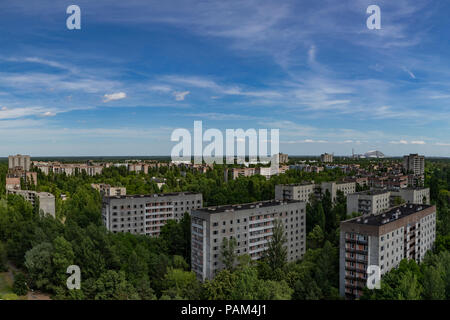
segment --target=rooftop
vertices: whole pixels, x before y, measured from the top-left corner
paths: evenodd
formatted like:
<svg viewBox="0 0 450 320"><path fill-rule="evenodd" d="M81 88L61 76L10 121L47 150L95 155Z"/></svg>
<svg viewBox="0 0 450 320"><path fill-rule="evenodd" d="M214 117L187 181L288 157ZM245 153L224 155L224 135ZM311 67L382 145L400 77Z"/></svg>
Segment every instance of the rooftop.
<svg viewBox="0 0 450 320"><path fill-rule="evenodd" d="M301 201L295 200L269 200L265 201L262 201L250 203L243 204L229 205L218 206L208 207L195 210L198 211L210 213L219 213L223 212L236 211L268 207L277 206L286 204L297 203L301 203Z"/></svg>
<svg viewBox="0 0 450 320"><path fill-rule="evenodd" d="M374 190L367 190L354 193L352 194L363 195L377 195L384 194L390 192L389 190L385 190L378 189Z"/></svg>
<svg viewBox="0 0 450 320"><path fill-rule="evenodd" d="M186 191L187 192L183 192L163 193L148 194L128 195L124 195L116 196L118 195L108 196L108 198L113 199L121 199L140 198L151 198L160 197L175 196L190 195L201 194L201 193Z"/></svg>
<svg viewBox="0 0 450 320"><path fill-rule="evenodd" d="M394 221L402 218L409 215L419 212L432 207L431 205L415 204L403 204L403 205L392 208L385 212L381 214L376 215L364 216L359 217L348 220L345 222L351 223L371 225L376 226L380 226Z"/></svg>

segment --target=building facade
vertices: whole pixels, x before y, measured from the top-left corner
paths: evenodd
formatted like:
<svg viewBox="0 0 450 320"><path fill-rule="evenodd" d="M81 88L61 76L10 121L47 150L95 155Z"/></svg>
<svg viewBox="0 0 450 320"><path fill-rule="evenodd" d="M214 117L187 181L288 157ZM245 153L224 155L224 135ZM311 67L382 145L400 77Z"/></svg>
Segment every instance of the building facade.
<svg viewBox="0 0 450 320"><path fill-rule="evenodd" d="M177 193L166 193L146 195L110 196L103 197L102 212L103 223L109 231L116 233L121 232L129 232L135 234L139 234L153 236L158 236L163 226L170 220L174 219L178 221L184 216L184 213L191 213L192 210L199 209L203 206L202 193L182 192Z"/></svg>
<svg viewBox="0 0 450 320"><path fill-rule="evenodd" d="M423 175L424 173L425 161L425 157L422 155L415 154L411 154L409 155L405 155L403 158L403 168L408 172L412 171L414 175Z"/></svg>
<svg viewBox="0 0 450 320"><path fill-rule="evenodd" d="M46 192L38 192L29 190L11 189L7 189L7 194L14 194L22 196L27 201L31 203L35 207L39 202L39 211L43 210L44 214L50 215L54 217L56 216L55 209L55 197L53 194Z"/></svg>
<svg viewBox="0 0 450 320"><path fill-rule="evenodd" d="M111 185L107 184L91 184L91 187L99 191L102 196L121 196L126 195L126 188L124 187L112 187Z"/></svg>
<svg viewBox="0 0 450 320"><path fill-rule="evenodd" d="M378 266L382 275L399 265L402 259L413 259L418 262L422 261L427 251L432 249L435 240L436 226L436 206L406 204L391 209L382 214L364 217L360 217L341 222L340 229L340 295L350 299L358 298L367 284L367 274L368 266Z"/></svg>
<svg viewBox="0 0 450 320"><path fill-rule="evenodd" d="M320 159L322 163L329 163L333 162L334 158L333 154L323 153L325 154L321 154Z"/></svg>
<svg viewBox="0 0 450 320"><path fill-rule="evenodd" d="M419 204L425 204L429 205L430 203L430 189L428 188L406 188L398 190L392 191L391 192L391 197L399 197L403 199L406 203Z"/></svg>
<svg viewBox="0 0 450 320"><path fill-rule="evenodd" d="M307 182L303 183L284 185L275 185L275 200L296 200L300 201L309 202L310 196L314 194L315 184L311 182Z"/></svg>
<svg viewBox="0 0 450 320"><path fill-rule="evenodd" d="M9 169L13 169L20 168L25 171L29 171L30 169L31 163L31 159L29 155L23 155L17 154L19 155L10 155L8 158L8 167Z"/></svg>
<svg viewBox="0 0 450 320"><path fill-rule="evenodd" d="M259 260L267 250L273 231L275 219L281 220L287 240L286 247L289 261L294 261L303 257L306 249L306 215L305 202L297 201L286 201L271 200L246 204L211 207L193 211L191 217L191 267L200 280L211 279L224 267L221 261L221 248L224 238L233 238L237 241L236 255L249 254L252 260Z"/></svg>
<svg viewBox="0 0 450 320"><path fill-rule="evenodd" d="M391 193L389 191L381 190L372 190L368 191L364 191L347 195L347 215L351 215L354 211L363 215L372 215L381 213L389 209L390 205L390 197Z"/></svg>

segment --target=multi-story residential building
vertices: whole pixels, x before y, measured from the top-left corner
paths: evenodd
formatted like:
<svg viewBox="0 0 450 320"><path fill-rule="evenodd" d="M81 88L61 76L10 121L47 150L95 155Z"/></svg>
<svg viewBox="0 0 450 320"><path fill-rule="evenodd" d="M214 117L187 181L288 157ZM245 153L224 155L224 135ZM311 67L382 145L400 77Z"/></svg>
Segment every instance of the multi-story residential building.
<svg viewBox="0 0 450 320"><path fill-rule="evenodd" d="M341 222L340 229L340 294L348 298L358 298L367 284L367 274L368 266L378 266L382 275L399 265L402 259L414 259L418 262L422 261L427 251L431 249L435 240L436 224L436 207L427 205L406 204L393 208L383 214L361 217Z"/></svg>
<svg viewBox="0 0 450 320"><path fill-rule="evenodd" d="M8 158L8 167L9 169L13 169L20 168L25 171L30 171L31 159L29 155L23 155L17 154L19 155L10 155Z"/></svg>
<svg viewBox="0 0 450 320"><path fill-rule="evenodd" d="M51 171L55 174L61 174L65 173L67 175L73 175L77 173L81 173L84 171L87 175L91 176L95 176L97 174L101 174L104 168L109 166L110 164L106 163L100 164L95 164L91 162L85 163L74 163L76 164L53 162L46 162L34 161L33 166L39 169L43 174L48 175Z"/></svg>
<svg viewBox="0 0 450 320"><path fill-rule="evenodd" d="M332 201L335 201L336 199L337 192L340 191L346 196L349 194L357 192L356 191L356 183L354 182L322 182L320 186L320 191L322 195L326 193L327 189L328 190L331 196Z"/></svg>
<svg viewBox="0 0 450 320"><path fill-rule="evenodd" d="M325 154L321 154L320 159L322 163L328 163L333 162L333 158L334 158L333 154L323 153Z"/></svg>
<svg viewBox="0 0 450 320"><path fill-rule="evenodd" d="M259 260L267 250L273 231L275 220L281 220L287 241L285 245L287 249L288 261L292 261L302 258L306 249L306 216L305 202L297 201L286 201L270 200L259 202L236 205L229 205L205 208L193 211L191 215L191 260L192 270L197 274L198 278L203 280L213 278L217 272L224 267L221 261L220 249L224 239L234 238L237 242L236 255L249 254L252 260Z"/></svg>
<svg viewBox="0 0 450 320"><path fill-rule="evenodd" d="M45 212L43 213L55 217L55 198L53 194L46 192L38 192L29 190L11 189L7 189L7 194L15 194L24 197L26 201L30 202L35 207L39 202L39 210ZM38 201L35 200L38 199Z"/></svg>
<svg viewBox="0 0 450 320"><path fill-rule="evenodd" d="M289 162L288 158L288 154L280 153L279 154L279 163L282 164L287 164Z"/></svg>
<svg viewBox="0 0 450 320"><path fill-rule="evenodd" d="M364 186L364 187L369 185L369 178L367 177L352 177L348 178L345 178L344 181L347 182L354 182L358 185L362 187Z"/></svg>
<svg viewBox="0 0 450 320"><path fill-rule="evenodd" d="M7 175L6 180L6 190L13 189L17 189L15 190L21 189L21 179L17 177L8 177Z"/></svg>
<svg viewBox="0 0 450 320"><path fill-rule="evenodd" d="M308 202L312 194L317 198L321 198L326 192L328 190L333 201L337 200L336 199L337 192L340 191L346 196L351 193L355 193L356 189L356 182L323 182L319 184L315 184L312 180L312 182L305 182L297 184L281 185L276 185L275 190L275 198L278 200L298 200Z"/></svg>
<svg viewBox="0 0 450 320"><path fill-rule="evenodd" d="M127 232L152 236L158 236L162 227L169 220L174 219L178 221L183 217L185 212L189 213L193 210L201 208L203 204L202 193L180 192L178 193L165 193L145 195L138 195L116 196L103 197L102 212L103 222L107 229L115 233L120 232Z"/></svg>
<svg viewBox="0 0 450 320"><path fill-rule="evenodd" d="M233 180L238 178L239 177L244 177L253 176L256 172L256 168L232 168L231 173L232 171L232 176Z"/></svg>
<svg viewBox="0 0 450 320"><path fill-rule="evenodd" d="M347 215L351 215L354 211L363 215L375 215L387 210L390 206L390 192L383 190L372 190L368 191L364 191L351 194L347 195Z"/></svg>
<svg viewBox="0 0 450 320"><path fill-rule="evenodd" d="M430 203L430 189L428 188L402 188L404 189L395 190L391 191L391 201L395 200L395 197L399 197L403 199L406 203L419 204L425 204L429 205Z"/></svg>
<svg viewBox="0 0 450 320"><path fill-rule="evenodd" d="M102 196L119 196L126 195L126 188L124 187L112 187L111 185L107 184L91 184L91 187L99 191Z"/></svg>
<svg viewBox="0 0 450 320"><path fill-rule="evenodd" d="M411 154L409 155L405 155L403 158L403 167L407 172L411 172L415 175L419 175L419 176L424 174L425 161L425 157L422 155L415 154Z"/></svg>
<svg viewBox="0 0 450 320"><path fill-rule="evenodd" d="M315 186L314 182L304 182L304 183L284 185L275 185L275 200L297 200L307 202L310 200L310 196L314 194Z"/></svg>

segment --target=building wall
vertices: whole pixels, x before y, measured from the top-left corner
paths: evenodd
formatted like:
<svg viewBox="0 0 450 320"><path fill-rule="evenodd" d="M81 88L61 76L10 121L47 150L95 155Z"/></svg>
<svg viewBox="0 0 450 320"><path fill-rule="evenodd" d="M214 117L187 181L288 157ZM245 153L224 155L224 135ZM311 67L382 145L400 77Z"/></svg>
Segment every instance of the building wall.
<svg viewBox="0 0 450 320"><path fill-rule="evenodd" d="M408 204L400 207L410 209L412 213L405 215L397 215L398 218L391 221L383 220L382 224L378 225L366 224L367 220L362 217L341 222L340 229L340 295L352 298L360 296L367 280L367 275L364 279L363 273L366 273L368 265L376 265L380 267L381 275L397 267L402 259L413 259L418 262L422 261L427 251L432 249L435 240L436 226L436 206L424 206ZM353 253L367 256L366 263L359 263L355 256L349 256ZM369 241L366 243L353 240L363 236ZM396 208L389 210L390 214L398 212ZM352 244L360 246L360 250L352 248ZM390 216L384 214L378 217L382 219Z"/></svg>
<svg viewBox="0 0 450 320"><path fill-rule="evenodd" d="M174 219L178 221L183 217L185 212L189 213L194 209L200 209L203 205L202 194L198 193L189 193L176 193L145 195L123 196L112 196L103 198L102 213L103 222L107 229L115 233L120 232L129 232L135 234L143 234L151 236L158 236L162 227L169 220Z"/></svg>
<svg viewBox="0 0 450 320"><path fill-rule="evenodd" d="M9 169L13 169L17 167L21 167L23 170L28 171L30 170L31 160L29 155L10 155L8 158L8 165Z"/></svg>
<svg viewBox="0 0 450 320"><path fill-rule="evenodd" d="M236 206L231 210L215 212L213 208L192 211L192 248L191 253L192 269L197 275L199 279L212 279L218 271L224 268L220 255L220 248L224 238L235 238L237 242L236 253L239 255L248 253L253 260L259 260L268 247L274 224L274 220L278 219L282 221L287 239L286 245L288 254L288 261L293 261L301 258L306 251L306 223L305 202L297 202L288 203L278 202L274 205L258 207L257 203L251 208L240 209Z"/></svg>
<svg viewBox="0 0 450 320"><path fill-rule="evenodd" d="M309 202L310 197L314 192L315 185L311 183L311 184L286 185L275 185L275 200L296 200L300 201Z"/></svg>

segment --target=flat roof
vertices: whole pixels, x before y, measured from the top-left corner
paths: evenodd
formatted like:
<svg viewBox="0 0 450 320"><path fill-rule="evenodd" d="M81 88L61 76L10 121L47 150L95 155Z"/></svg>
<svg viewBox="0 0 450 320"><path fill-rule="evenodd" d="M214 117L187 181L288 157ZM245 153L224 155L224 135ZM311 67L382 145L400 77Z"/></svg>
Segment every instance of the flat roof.
<svg viewBox="0 0 450 320"><path fill-rule="evenodd" d="M385 212L380 214L367 216L362 216L358 217L345 221L345 222L365 225L380 226L400 219L404 217L424 210L432 207L432 205L414 204L403 204L403 205L392 208Z"/></svg>
<svg viewBox="0 0 450 320"><path fill-rule="evenodd" d="M194 192L186 191L187 192L182 192L162 193L149 194L125 195L115 195L107 196L107 198L116 199L120 199L139 198L151 198L160 197L188 195L200 195L202 194L198 192Z"/></svg>
<svg viewBox="0 0 450 320"><path fill-rule="evenodd" d="M374 190L366 190L358 192L357 192L351 194L366 195L376 195L388 193L391 191L387 190L382 190L376 189Z"/></svg>
<svg viewBox="0 0 450 320"><path fill-rule="evenodd" d="M214 206L197 209L195 210L208 213L218 213L230 211L238 211L251 209L268 207L275 206L283 205L284 204L301 203L303 201L293 200L267 200L265 201L261 201L250 203L230 205Z"/></svg>

